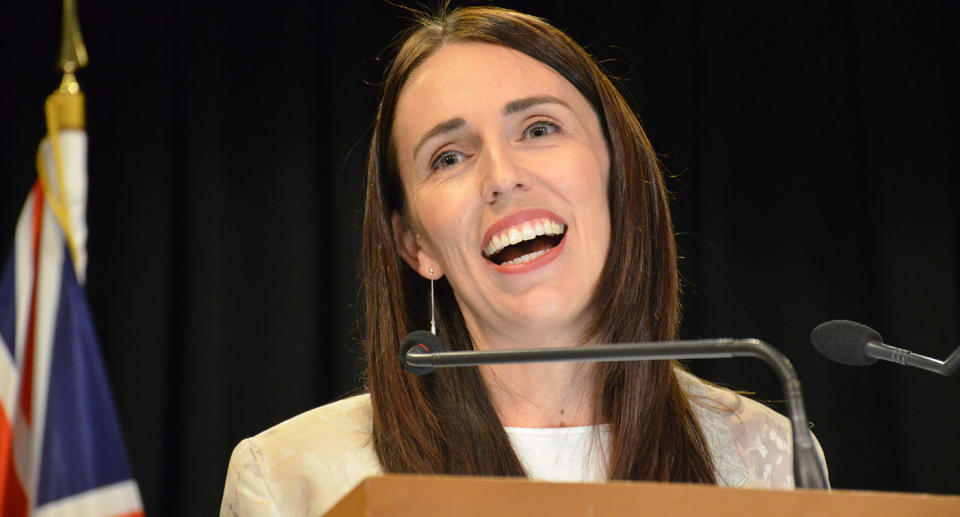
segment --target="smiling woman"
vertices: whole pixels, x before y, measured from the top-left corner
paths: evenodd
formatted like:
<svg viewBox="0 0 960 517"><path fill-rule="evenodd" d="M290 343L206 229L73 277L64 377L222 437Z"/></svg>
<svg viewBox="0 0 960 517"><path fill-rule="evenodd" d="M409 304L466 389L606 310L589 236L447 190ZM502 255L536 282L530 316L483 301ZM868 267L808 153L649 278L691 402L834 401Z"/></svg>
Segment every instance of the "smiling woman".
<svg viewBox="0 0 960 517"><path fill-rule="evenodd" d="M427 322L428 287L436 283L437 333L452 350L590 346L598 343L673 340L679 319L677 261L666 191L656 158L638 120L610 80L581 47L542 19L503 9L465 8L422 19L407 33L385 78L368 161L363 254L368 392L300 415L240 444L230 462L221 515L318 515L365 477L385 472L520 476L552 480L601 481L612 479L716 483L737 486L789 487L793 485L787 420L761 405L700 381L669 360L598 365L551 363L441 370L422 378L405 371L396 356L402 336Z"/></svg>

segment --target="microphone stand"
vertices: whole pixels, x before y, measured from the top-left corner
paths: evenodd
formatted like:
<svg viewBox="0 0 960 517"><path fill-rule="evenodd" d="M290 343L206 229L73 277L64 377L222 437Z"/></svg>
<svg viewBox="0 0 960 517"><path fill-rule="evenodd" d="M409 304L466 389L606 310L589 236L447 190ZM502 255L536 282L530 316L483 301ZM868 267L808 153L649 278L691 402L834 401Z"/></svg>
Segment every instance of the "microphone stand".
<svg viewBox="0 0 960 517"><path fill-rule="evenodd" d="M400 356L406 368L419 374L429 373L435 368L473 366L510 363L572 361L595 362L647 360L692 359L748 357L760 359L773 368L781 380L792 429L795 484L800 488L827 489L826 469L817 453L806 417L799 380L791 363L783 354L768 344L758 339L737 339L727 338L683 341L613 344L579 347L478 351L429 352L429 347L422 345L408 347Z"/></svg>

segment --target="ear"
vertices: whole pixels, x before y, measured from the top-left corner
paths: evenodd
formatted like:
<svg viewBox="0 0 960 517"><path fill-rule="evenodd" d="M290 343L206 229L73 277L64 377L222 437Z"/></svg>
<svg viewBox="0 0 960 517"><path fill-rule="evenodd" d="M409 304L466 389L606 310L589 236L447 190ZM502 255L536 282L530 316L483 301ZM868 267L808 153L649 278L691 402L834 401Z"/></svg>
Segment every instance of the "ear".
<svg viewBox="0 0 960 517"><path fill-rule="evenodd" d="M408 265L426 279L438 279L443 276L443 272L438 262L421 245L420 238L405 220L403 216L397 212L393 212L391 220L398 253Z"/></svg>

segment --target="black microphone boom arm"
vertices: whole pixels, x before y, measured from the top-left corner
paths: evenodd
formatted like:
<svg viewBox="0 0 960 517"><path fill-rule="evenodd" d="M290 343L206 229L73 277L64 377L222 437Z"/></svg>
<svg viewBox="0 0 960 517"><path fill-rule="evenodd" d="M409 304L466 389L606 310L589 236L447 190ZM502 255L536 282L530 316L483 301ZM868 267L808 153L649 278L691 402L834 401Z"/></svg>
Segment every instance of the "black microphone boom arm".
<svg viewBox="0 0 960 517"><path fill-rule="evenodd" d="M956 349L946 360L942 361L919 354L907 350L871 340L866 343L864 351L868 357L919 368L945 376L950 376L960 368L960 348Z"/></svg>
<svg viewBox="0 0 960 517"><path fill-rule="evenodd" d="M433 352L424 351L427 347L408 347L403 350L401 360L406 368L422 376L436 368L474 366L509 363L574 361L591 362L749 357L761 359L775 370L783 385L787 410L790 416L793 439L794 475L796 485L801 488L827 489L826 469L816 448L806 417L799 380L791 363L781 352L763 341L752 339L721 339L619 344L560 348L477 351Z"/></svg>

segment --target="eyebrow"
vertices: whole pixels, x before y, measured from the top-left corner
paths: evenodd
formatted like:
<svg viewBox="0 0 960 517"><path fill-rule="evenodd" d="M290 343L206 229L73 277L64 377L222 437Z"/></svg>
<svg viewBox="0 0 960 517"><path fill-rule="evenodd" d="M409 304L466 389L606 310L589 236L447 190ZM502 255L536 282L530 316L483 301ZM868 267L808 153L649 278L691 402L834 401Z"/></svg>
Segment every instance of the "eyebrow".
<svg viewBox="0 0 960 517"><path fill-rule="evenodd" d="M505 105L503 112L504 115L509 115L529 108L536 105L549 103L558 104L570 108L570 106L564 101L555 97L547 95L543 95L541 96L534 96L516 100L510 102Z"/></svg>
<svg viewBox="0 0 960 517"><path fill-rule="evenodd" d="M413 152L413 157L415 158L421 146L428 140L440 134L454 130L464 125L466 121L462 118L456 117L440 123L435 126L426 133L423 136L414 147Z"/></svg>
<svg viewBox="0 0 960 517"><path fill-rule="evenodd" d="M523 98L509 102L504 107L503 112L504 116L516 113L537 105L550 103L557 104L570 108L569 104L558 98L546 95ZM438 135L460 128L466 123L464 119L460 117L456 117L437 124L421 137L413 149L413 157L415 158L419 150L426 141Z"/></svg>

